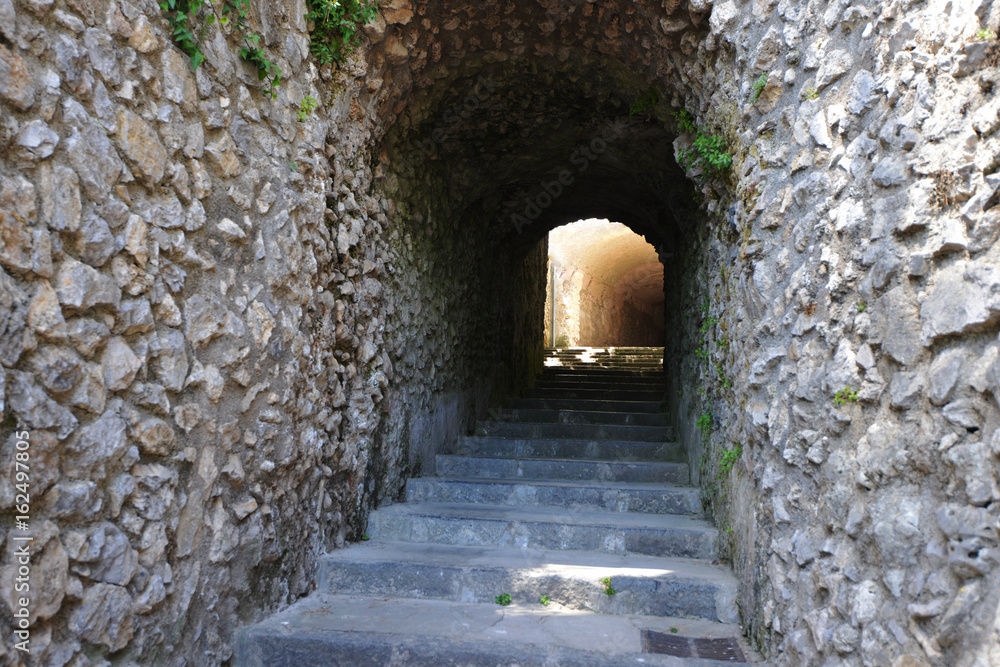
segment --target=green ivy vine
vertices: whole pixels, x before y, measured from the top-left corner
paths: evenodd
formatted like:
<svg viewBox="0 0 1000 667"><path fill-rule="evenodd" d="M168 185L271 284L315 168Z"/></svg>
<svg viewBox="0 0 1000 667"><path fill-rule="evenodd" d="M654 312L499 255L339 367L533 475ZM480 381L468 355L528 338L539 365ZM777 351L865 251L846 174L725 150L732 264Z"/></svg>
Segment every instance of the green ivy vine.
<svg viewBox="0 0 1000 667"><path fill-rule="evenodd" d="M680 165L686 170L701 166L707 175L721 176L731 167L733 158L729 151L727 143L722 136L712 135L709 130L704 127L696 125L694 119L688 111L682 109L674 113L679 129L688 134L693 134L692 148L682 152L679 158Z"/></svg>
<svg viewBox="0 0 1000 667"><path fill-rule="evenodd" d="M259 80L264 83L265 91L273 98L277 97L276 89L282 82L282 74L280 69L260 46L261 36L250 30L247 20L250 6L248 0L158 0L158 5L165 15L170 25L172 37L176 45L189 56L193 69L197 69L205 60L200 44L208 28L217 23L223 26L228 26L241 42L240 57L257 68Z"/></svg>
<svg viewBox="0 0 1000 667"><path fill-rule="evenodd" d="M374 0L307 0L307 21L311 22L310 51L319 63L324 64L343 61L346 57L360 42L359 28L374 20L378 13L378 8Z"/></svg>

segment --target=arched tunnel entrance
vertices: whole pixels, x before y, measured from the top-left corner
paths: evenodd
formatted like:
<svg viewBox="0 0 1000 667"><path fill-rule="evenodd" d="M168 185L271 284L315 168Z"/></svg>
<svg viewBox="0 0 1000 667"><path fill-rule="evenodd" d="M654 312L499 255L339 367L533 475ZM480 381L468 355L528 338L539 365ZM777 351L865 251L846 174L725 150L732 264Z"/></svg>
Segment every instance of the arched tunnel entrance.
<svg viewBox="0 0 1000 667"><path fill-rule="evenodd" d="M708 403L691 382L703 372L690 337L702 325L706 270L718 257L704 261L707 245L734 249L741 238L729 218L715 214L729 207L734 182L725 175L709 177L705 165L677 163L695 138L683 120L696 117L719 136L731 131L735 107L718 86L703 90L692 45L709 27L697 11L681 10L671 31L664 33L658 17L662 8L633 3L619 11L595 4L487 6L450 15L448 3L431 3L421 10L445 28L439 36L400 25L388 26L372 56L384 85L360 93L357 103L384 122L384 135L354 171L371 173L373 196L387 205L387 240L395 273L388 282L397 311L387 314L385 340L392 351L393 381L386 390L386 411L373 457L386 456L384 474L365 483L371 508L401 492L405 476L437 474L438 455L453 453L459 441L509 397L526 396L543 368L550 231L590 217L617 222L649 243L660 270L660 301L651 305L640 344L664 348L663 372L653 380L691 482L705 474L708 443L696 426ZM758 604L754 575L745 579L746 603ZM335 173L335 189L352 176ZM392 50L405 43L408 57ZM718 367L725 354L718 348Z"/></svg>
<svg viewBox="0 0 1000 667"><path fill-rule="evenodd" d="M685 276L684 246L697 238L700 213L694 186L675 161L673 143L679 134L671 114L677 109L662 101L635 114L636 100L648 95L648 87L637 74L613 58L584 51L574 55L524 54L498 62L465 58L455 71L439 81L425 75L426 89L414 90L400 106L379 152L378 178L399 208L412 240L424 236L440 255L439 270L446 271L467 296L452 311L467 313L466 334L471 344L480 330L488 339L473 356L490 356L498 375L497 391L510 392L526 385L544 342L544 323L546 238L550 230L589 216L621 222L647 240L663 260L665 285ZM679 296L685 288L664 289L663 318L679 311Z"/></svg>

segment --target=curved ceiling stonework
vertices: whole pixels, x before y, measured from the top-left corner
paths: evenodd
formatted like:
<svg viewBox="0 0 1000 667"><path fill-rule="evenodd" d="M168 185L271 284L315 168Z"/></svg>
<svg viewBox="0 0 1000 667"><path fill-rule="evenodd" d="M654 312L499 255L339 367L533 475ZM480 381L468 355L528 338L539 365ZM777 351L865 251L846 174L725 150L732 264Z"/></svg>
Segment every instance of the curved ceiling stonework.
<svg viewBox="0 0 1000 667"><path fill-rule="evenodd" d="M394 2L386 12L386 24L368 29L374 43L367 57L370 75L382 84L358 100L388 126L380 158L397 173L439 168L456 193L457 207L492 210L497 233L528 247L554 226L595 215L621 221L644 233L654 233L662 243L664 222L673 216L671 202L689 201L690 187L672 159L674 134L642 113L630 116L631 107L652 89L668 91L677 105L687 96L676 63L694 67L689 57L707 32L706 14L680 2L482 2L473 7L453 2Z"/></svg>

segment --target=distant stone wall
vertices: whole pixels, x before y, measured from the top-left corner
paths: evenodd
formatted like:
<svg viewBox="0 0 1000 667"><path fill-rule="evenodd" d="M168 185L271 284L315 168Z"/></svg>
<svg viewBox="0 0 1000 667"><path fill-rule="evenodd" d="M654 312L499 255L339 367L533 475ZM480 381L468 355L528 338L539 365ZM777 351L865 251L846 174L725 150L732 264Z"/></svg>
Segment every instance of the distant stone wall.
<svg viewBox="0 0 1000 667"><path fill-rule="evenodd" d="M553 230L549 235L549 274L545 327L546 342L552 339L553 314L550 301L555 300L555 338L570 346L663 346L662 267L652 246L624 225L595 219L577 221Z"/></svg>
<svg viewBox="0 0 1000 667"><path fill-rule="evenodd" d="M609 346L662 346L663 340L662 312L649 313L647 304L634 300L629 293L618 286L610 286L600 281L599 277L580 267L554 265L554 277L556 305L556 340L564 339L568 346L604 347ZM551 311L546 322L546 342L551 338Z"/></svg>

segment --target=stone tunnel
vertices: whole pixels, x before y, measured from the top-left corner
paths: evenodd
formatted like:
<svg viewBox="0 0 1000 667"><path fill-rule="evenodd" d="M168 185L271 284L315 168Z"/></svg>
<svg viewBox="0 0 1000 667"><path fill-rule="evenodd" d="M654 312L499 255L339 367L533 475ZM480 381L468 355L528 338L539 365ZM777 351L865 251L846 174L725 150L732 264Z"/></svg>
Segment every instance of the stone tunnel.
<svg viewBox="0 0 1000 667"><path fill-rule="evenodd" d="M153 0L0 0L0 393L1 626L7 664L231 664L233 633L310 592L319 554L362 539L370 510L400 498L407 478L434 473L434 460L504 398L526 391L543 365L548 232L576 219L601 218L624 224L654 247L663 266L663 322L666 407L737 579L739 617L751 645L778 665L1000 665L1000 294L999 7L988 0L479 0L387 0L343 62L323 63L310 51L312 0L250 1L247 24L282 75L272 94L245 58L235 26L206 25L197 33L205 60L197 69L173 39L166 15ZM30 657L15 646L19 622L17 541L31 534ZM16 474L29 461L30 503Z"/></svg>

